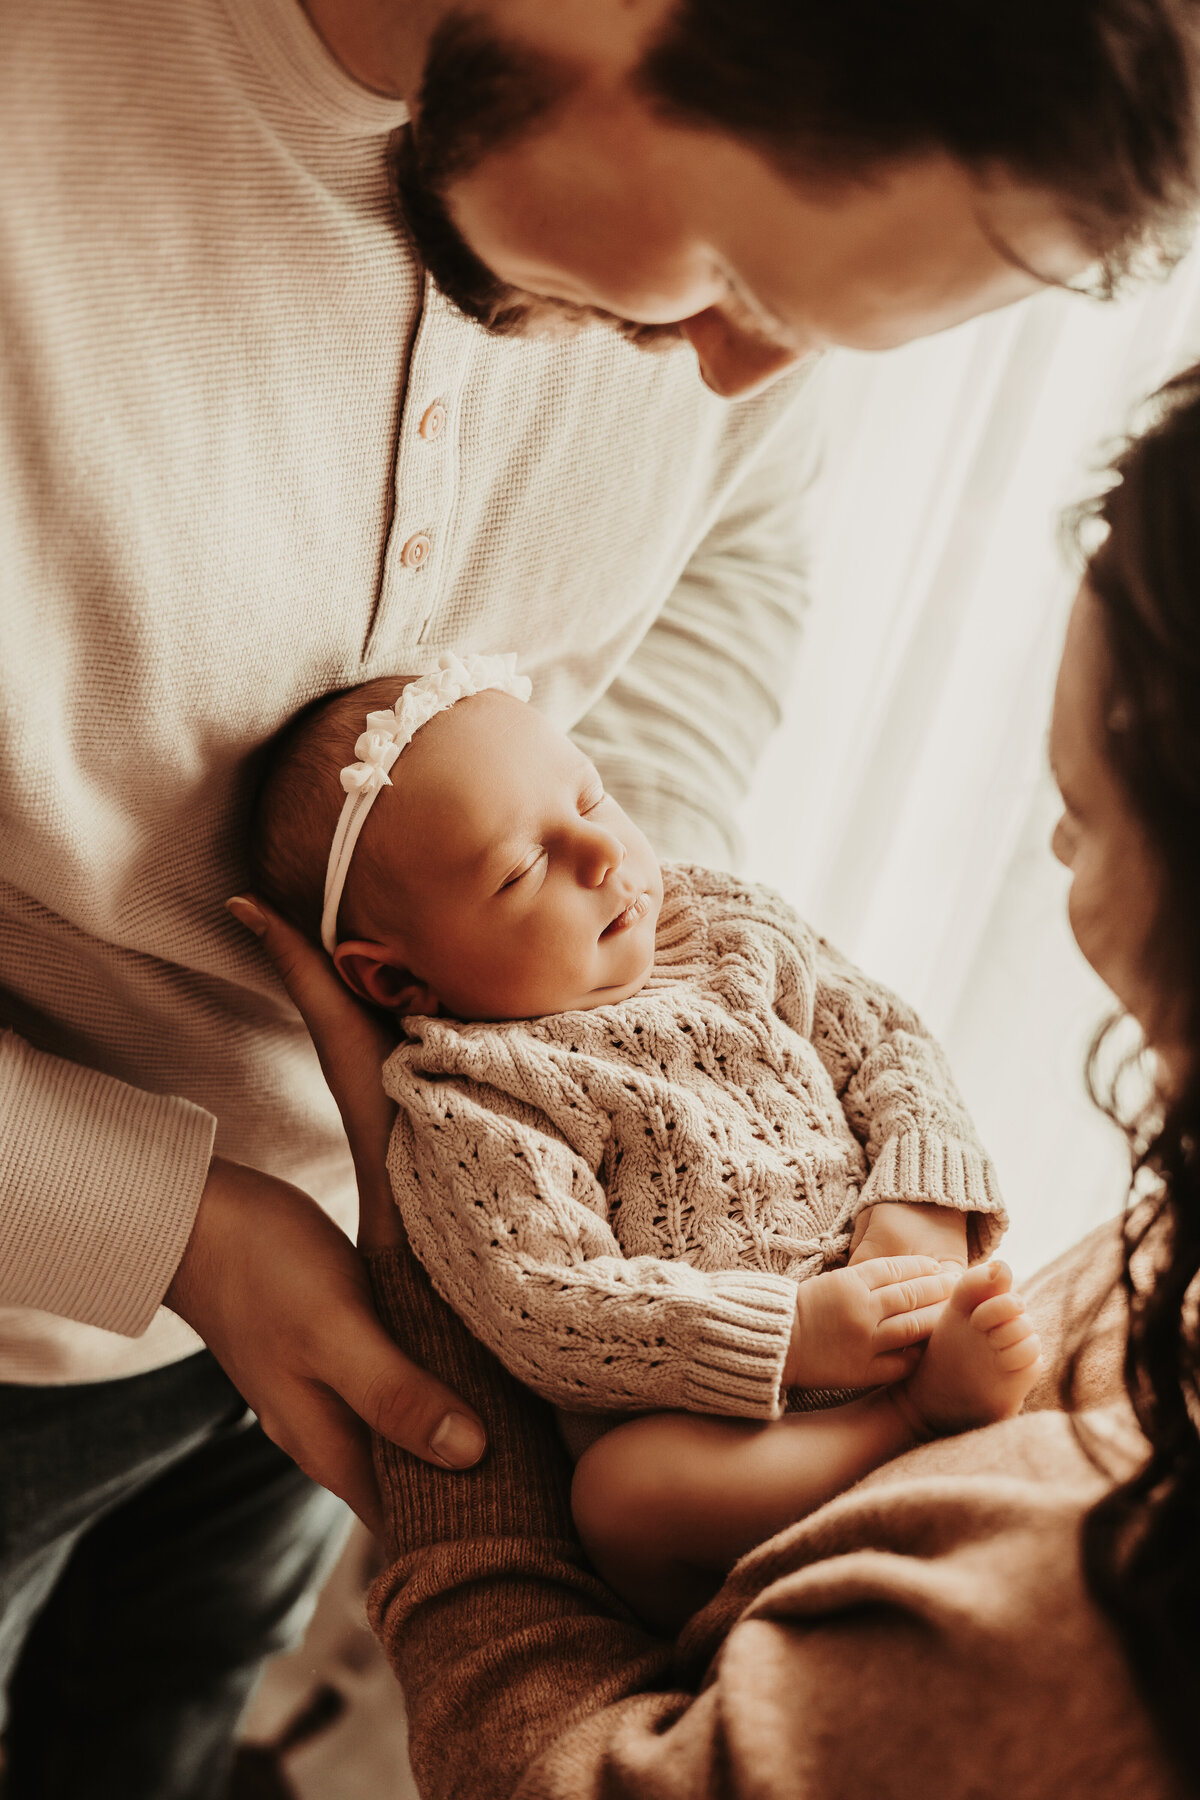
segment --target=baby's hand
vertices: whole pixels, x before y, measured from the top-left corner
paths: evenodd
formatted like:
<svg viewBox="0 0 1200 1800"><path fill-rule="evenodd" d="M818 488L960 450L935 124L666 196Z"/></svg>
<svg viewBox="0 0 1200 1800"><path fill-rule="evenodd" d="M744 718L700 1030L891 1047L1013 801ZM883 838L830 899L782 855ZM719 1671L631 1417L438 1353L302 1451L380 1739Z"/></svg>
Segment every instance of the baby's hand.
<svg viewBox="0 0 1200 1800"><path fill-rule="evenodd" d="M786 1387L841 1388L873 1386L898 1380L911 1373L917 1362L917 1346L929 1336L956 1279L930 1257L875 1258L802 1281L797 1291L796 1314L783 1380Z"/></svg>
<svg viewBox="0 0 1200 1800"><path fill-rule="evenodd" d="M852 1266L880 1257L929 1256L955 1274L965 1272L968 1262L967 1235L967 1215L957 1209L923 1202L885 1202L866 1209L859 1215L851 1247L850 1262Z"/></svg>

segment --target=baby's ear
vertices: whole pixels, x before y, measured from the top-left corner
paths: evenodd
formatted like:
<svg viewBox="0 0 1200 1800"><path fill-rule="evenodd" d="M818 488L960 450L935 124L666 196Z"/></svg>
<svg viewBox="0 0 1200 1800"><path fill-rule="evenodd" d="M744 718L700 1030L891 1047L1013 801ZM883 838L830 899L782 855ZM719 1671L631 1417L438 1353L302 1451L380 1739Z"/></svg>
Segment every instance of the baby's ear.
<svg viewBox="0 0 1200 1800"><path fill-rule="evenodd" d="M400 1014L436 1015L439 1009L438 997L409 970L390 961L382 946L364 941L348 941L338 945L333 954L334 963L341 978L355 994L373 1004Z"/></svg>

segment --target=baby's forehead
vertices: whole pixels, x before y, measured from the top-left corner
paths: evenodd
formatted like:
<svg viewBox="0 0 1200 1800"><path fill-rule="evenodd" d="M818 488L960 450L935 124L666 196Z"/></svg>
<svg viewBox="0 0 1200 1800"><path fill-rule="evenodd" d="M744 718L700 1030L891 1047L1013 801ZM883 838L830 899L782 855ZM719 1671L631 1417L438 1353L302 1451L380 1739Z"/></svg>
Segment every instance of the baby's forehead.
<svg viewBox="0 0 1200 1800"><path fill-rule="evenodd" d="M591 765L569 738L534 708L505 694L489 691L459 702L420 731L400 761L409 760L409 770L400 772L408 810L427 845L427 853L443 866L476 858L536 820L541 802Z"/></svg>

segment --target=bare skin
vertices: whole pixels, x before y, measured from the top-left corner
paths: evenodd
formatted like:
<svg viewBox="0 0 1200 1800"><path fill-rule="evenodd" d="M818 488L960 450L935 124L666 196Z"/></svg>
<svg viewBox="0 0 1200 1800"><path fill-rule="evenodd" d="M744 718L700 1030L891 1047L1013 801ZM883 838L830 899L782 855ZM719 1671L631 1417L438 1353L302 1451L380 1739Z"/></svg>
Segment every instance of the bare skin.
<svg viewBox="0 0 1200 1800"><path fill-rule="evenodd" d="M993 1263L965 1273L938 1317L917 1368L904 1383L823 1412L789 1415L769 1425L684 1414L649 1415L620 1426L584 1451L575 1474L571 1501L578 1530L593 1562L607 1581L656 1629L673 1632L716 1591L728 1570L747 1551L821 1505L878 1466L928 1438L956 1433L1012 1416L1019 1410L1040 1369L1040 1345L1005 1264Z"/></svg>

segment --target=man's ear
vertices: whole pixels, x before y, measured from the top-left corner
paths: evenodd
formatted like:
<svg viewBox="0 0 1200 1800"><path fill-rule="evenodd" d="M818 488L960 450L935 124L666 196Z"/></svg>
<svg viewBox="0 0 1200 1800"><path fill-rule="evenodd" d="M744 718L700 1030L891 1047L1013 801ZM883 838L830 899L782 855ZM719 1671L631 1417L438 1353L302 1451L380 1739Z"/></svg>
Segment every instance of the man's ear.
<svg viewBox="0 0 1200 1800"><path fill-rule="evenodd" d="M334 964L343 981L359 997L373 1004L400 1014L436 1015L439 1009L438 997L408 969L392 960L382 945L355 939L338 944L333 953Z"/></svg>

